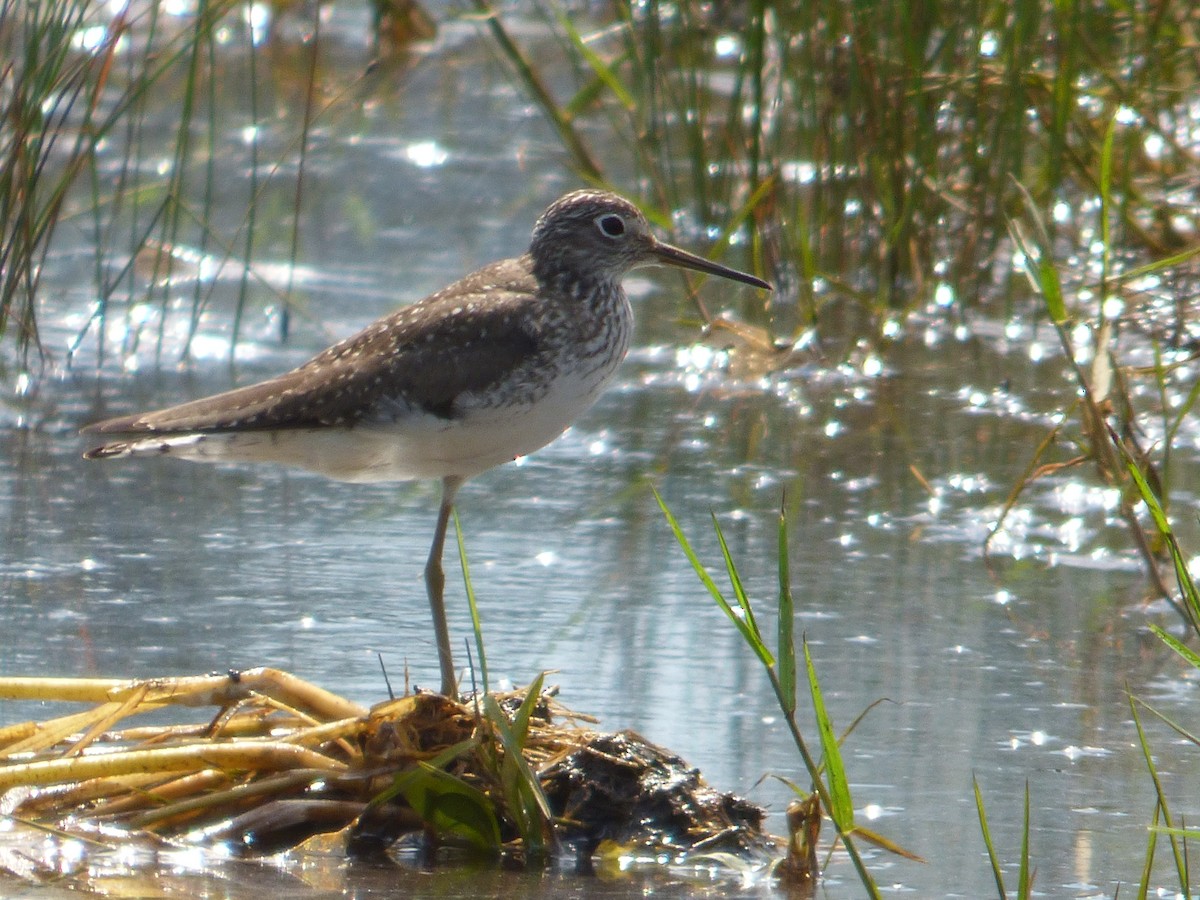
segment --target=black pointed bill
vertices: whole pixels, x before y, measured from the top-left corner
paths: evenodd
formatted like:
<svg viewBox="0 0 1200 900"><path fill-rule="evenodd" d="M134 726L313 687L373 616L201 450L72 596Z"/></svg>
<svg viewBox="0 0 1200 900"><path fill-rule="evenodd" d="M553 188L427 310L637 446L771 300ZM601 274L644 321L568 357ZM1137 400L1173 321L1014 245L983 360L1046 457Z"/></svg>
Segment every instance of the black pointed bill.
<svg viewBox="0 0 1200 900"><path fill-rule="evenodd" d="M689 269L724 278L767 290L773 290L771 284L755 276L711 261L660 241L656 241L652 250L653 261L663 265Z"/></svg>

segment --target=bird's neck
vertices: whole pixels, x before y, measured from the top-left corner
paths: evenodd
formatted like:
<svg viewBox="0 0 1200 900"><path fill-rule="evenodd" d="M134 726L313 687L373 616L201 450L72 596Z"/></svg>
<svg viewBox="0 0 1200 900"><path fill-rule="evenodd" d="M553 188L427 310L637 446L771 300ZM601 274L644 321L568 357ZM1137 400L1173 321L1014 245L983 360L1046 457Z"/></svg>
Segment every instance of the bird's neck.
<svg viewBox="0 0 1200 900"><path fill-rule="evenodd" d="M623 296L619 275L584 266L580 267L571 265L569 260L558 259L552 263L533 259L531 268L544 296L559 298L576 306L597 306L605 308L622 301Z"/></svg>

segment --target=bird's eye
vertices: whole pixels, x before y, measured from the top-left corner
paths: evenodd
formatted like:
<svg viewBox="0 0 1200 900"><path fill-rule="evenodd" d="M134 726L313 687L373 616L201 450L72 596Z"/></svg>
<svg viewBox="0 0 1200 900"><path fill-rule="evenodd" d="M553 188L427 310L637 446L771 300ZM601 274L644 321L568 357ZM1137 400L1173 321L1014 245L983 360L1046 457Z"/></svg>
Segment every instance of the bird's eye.
<svg viewBox="0 0 1200 900"><path fill-rule="evenodd" d="M624 220L618 215L614 214L606 214L600 216L595 220L598 228L607 237L614 238L622 236L625 233L626 227Z"/></svg>

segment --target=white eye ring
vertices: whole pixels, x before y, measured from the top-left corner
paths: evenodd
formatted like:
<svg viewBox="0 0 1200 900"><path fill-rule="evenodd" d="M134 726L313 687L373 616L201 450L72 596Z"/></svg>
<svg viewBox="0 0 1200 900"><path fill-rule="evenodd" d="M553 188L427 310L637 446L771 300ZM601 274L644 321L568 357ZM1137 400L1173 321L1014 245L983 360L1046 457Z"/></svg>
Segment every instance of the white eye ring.
<svg viewBox="0 0 1200 900"><path fill-rule="evenodd" d="M613 213L606 213L598 216L594 220L597 227L606 238L613 239L619 238L625 235L627 228L625 221L620 215Z"/></svg>

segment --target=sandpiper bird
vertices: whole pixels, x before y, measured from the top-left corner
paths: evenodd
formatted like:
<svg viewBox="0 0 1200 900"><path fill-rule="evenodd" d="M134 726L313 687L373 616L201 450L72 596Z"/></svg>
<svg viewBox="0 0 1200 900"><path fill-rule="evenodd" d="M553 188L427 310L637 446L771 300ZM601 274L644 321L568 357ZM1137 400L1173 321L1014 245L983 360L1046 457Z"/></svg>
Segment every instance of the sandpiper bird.
<svg viewBox="0 0 1200 900"><path fill-rule="evenodd" d="M86 459L165 455L203 462L270 462L307 469L335 479L359 483L441 478L442 496L425 576L439 656L442 694L454 697L457 686L444 607L443 547L456 493L466 478L539 449L556 438L597 399L627 352L633 323L631 307L619 281L633 267L657 264L694 269L769 290L769 283L686 252L656 239L638 208L613 193L583 190L566 194L548 208L535 225L529 251L521 257L494 262L418 302L394 312L282 376L162 410L125 416L89 425L84 432L118 437L86 452Z"/></svg>

